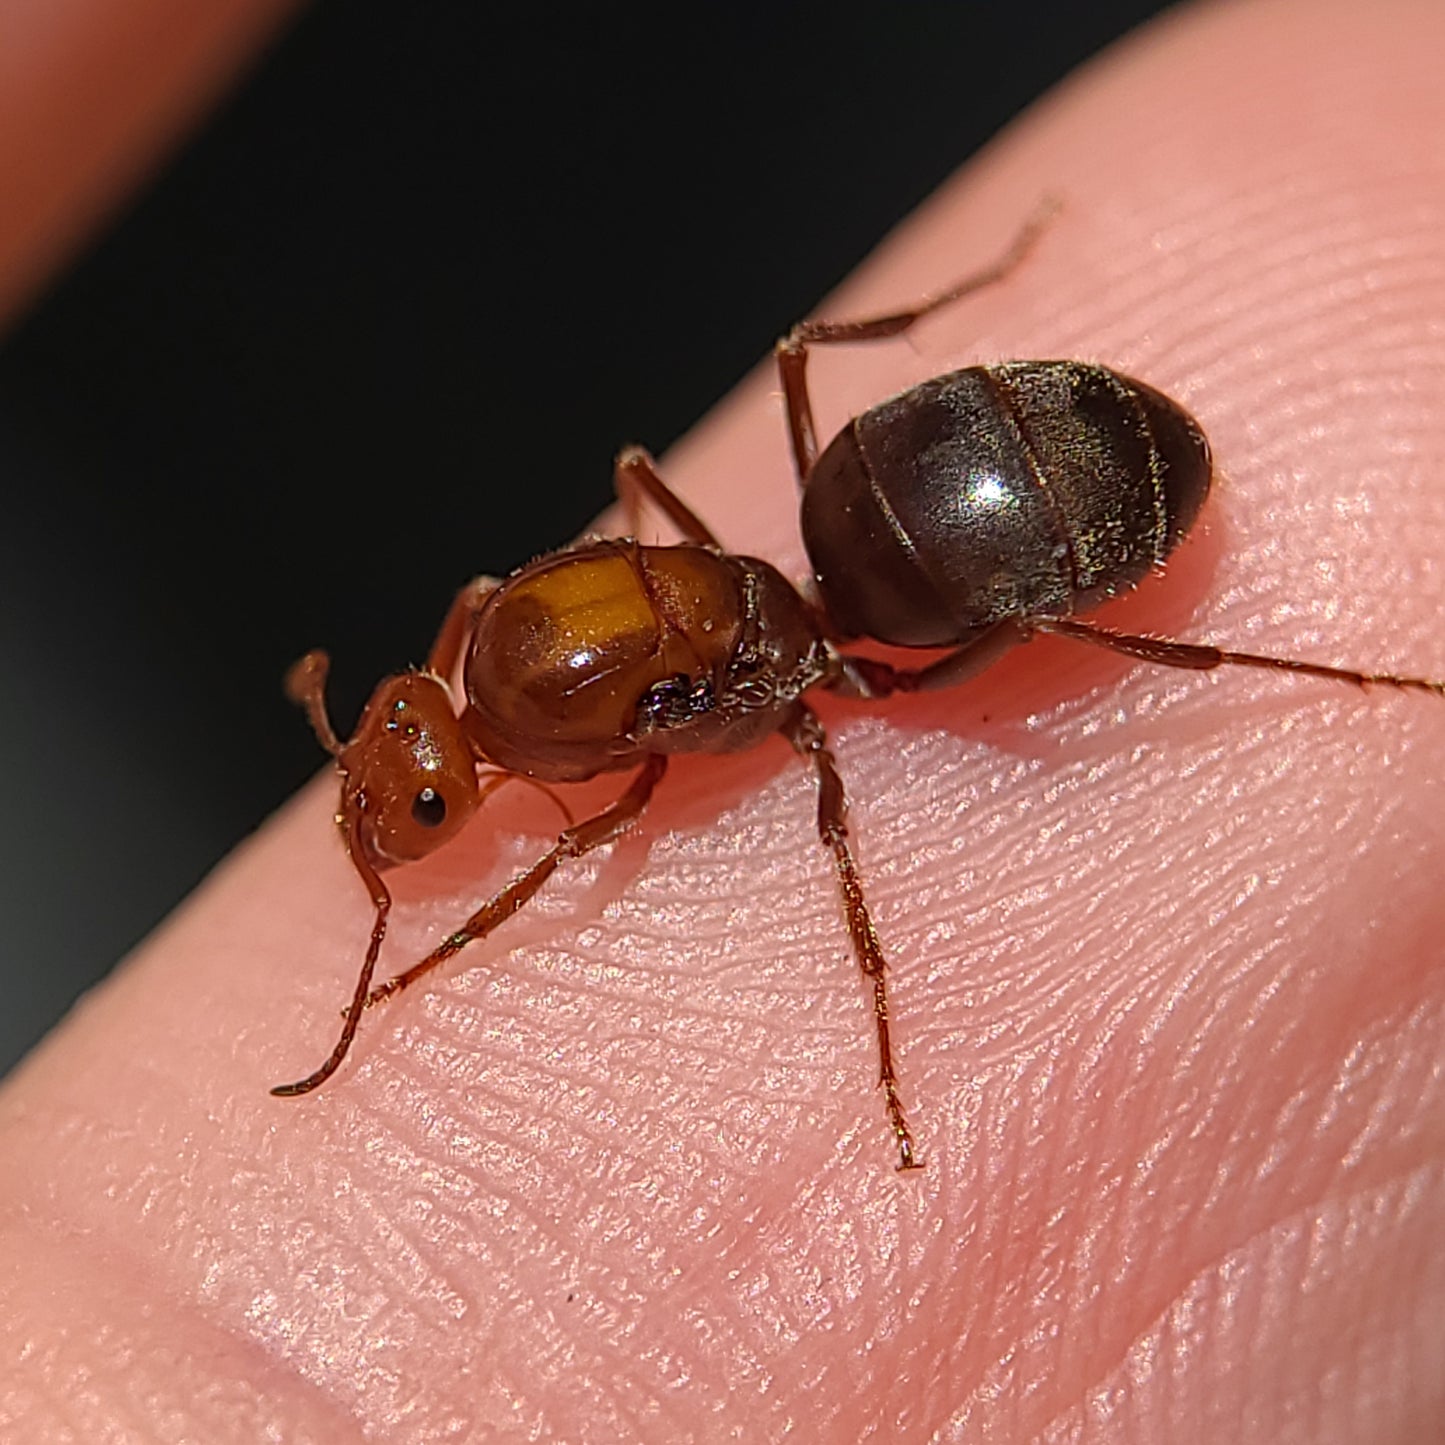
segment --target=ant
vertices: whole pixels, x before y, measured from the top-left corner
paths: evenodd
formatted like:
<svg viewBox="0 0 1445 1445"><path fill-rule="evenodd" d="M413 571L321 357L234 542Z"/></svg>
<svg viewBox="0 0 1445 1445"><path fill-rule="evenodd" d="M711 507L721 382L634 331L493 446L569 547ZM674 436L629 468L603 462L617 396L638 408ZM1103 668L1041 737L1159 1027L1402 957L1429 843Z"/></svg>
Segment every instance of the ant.
<svg viewBox="0 0 1445 1445"><path fill-rule="evenodd" d="M800 323L775 346L812 582L801 590L764 560L732 554L663 480L646 450L627 447L614 462L614 486L635 519L642 499L659 508L685 540L673 546L643 545L631 538L589 540L529 564L503 580L475 579L454 600L424 668L383 680L346 743L334 732L324 701L327 654L309 652L288 673L287 693L302 706L342 778L337 825L376 910L369 944L337 1045L315 1073L271 1093L297 1097L325 1083L347 1056L364 1011L407 988L524 907L559 866L615 839L639 820L675 753L738 751L780 734L812 769L818 785L817 834L833 859L852 947L871 990L883 1100L903 1171L922 1167L904 1109L892 1051L885 961L847 836L845 788L818 717L804 696L816 687L864 700L949 686L980 672L1007 650L1041 634L1079 639L1145 662L1196 670L1236 665L1445 694L1445 683L1116 633L1076 616L1134 586L1166 559L1192 525L1212 482L1210 445L1197 422L1161 392L1103 366L1072 360L975 365L922 383L858 415L820 453L805 372L811 347L895 337L938 309L1004 279L1026 258L1053 207L1031 219L994 263L912 309L860 321ZM494 786L514 778L546 786L635 767L633 779L608 808L563 830L555 845L500 890L417 964L372 987L391 902L382 872L429 854L459 832ZM939 659L908 669L843 650L852 638L947 651Z"/></svg>

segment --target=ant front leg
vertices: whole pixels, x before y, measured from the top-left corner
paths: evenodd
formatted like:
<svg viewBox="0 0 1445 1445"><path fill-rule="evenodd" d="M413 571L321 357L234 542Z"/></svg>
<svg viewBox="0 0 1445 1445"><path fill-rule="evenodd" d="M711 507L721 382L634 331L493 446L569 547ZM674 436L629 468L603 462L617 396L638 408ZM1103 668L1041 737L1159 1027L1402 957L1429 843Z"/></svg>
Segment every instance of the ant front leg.
<svg viewBox="0 0 1445 1445"><path fill-rule="evenodd" d="M819 789L817 826L820 838L832 854L843 901L847 925L855 955L872 989L879 1061L879 1085L884 1093L886 1113L899 1150L899 1172L922 1168L902 1105L892 1054L885 957L865 901L857 867L847 840L845 789L820 722L811 710L801 705L782 731L797 752L814 767Z"/></svg>
<svg viewBox="0 0 1445 1445"><path fill-rule="evenodd" d="M451 603L429 654L426 669L450 686L469 640L474 619L486 597L500 585L500 580L486 575L475 578L459 590Z"/></svg>
<svg viewBox="0 0 1445 1445"><path fill-rule="evenodd" d="M641 446L628 446L620 452L614 461L614 485L616 494L626 509L628 534L637 538L640 529L642 500L650 501L661 511L687 541L723 550L714 534L662 479L650 454Z"/></svg>
<svg viewBox="0 0 1445 1445"><path fill-rule="evenodd" d="M944 291L907 310L876 317L845 321L812 320L800 323L775 344L775 358L784 395L788 429L799 485L803 486L817 459L819 449L806 377L808 351L811 346L873 341L899 336L923 318L952 303L1004 280L1023 262L1058 209L1058 202L1048 197L1019 230L1004 253L986 267L959 280Z"/></svg>
<svg viewBox="0 0 1445 1445"><path fill-rule="evenodd" d="M483 939L531 900L563 861L582 856L627 831L644 810L667 767L667 757L655 753L649 757L621 797L601 813L563 831L554 847L501 889L462 925L422 960L369 992L361 1006L370 1008L415 983L472 942Z"/></svg>
<svg viewBox="0 0 1445 1445"><path fill-rule="evenodd" d="M332 1076L348 1054L358 1028L361 1015L368 1003L370 986L386 931L391 902L390 893L367 858L359 836L360 812L353 814L347 834L348 850L355 868L370 893L374 908L374 920L367 951L337 1044L325 1062L308 1077L294 1083L273 1087L269 1092L276 1097L296 1097L312 1091L324 1083Z"/></svg>

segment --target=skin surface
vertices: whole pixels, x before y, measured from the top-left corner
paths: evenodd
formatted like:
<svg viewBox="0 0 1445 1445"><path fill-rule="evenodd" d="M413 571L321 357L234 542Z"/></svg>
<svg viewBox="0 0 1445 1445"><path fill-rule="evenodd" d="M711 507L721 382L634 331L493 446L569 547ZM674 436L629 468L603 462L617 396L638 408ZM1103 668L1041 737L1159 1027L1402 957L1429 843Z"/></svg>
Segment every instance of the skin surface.
<svg viewBox="0 0 1445 1445"><path fill-rule="evenodd" d="M1032 644L961 690L875 707L819 700L852 795L854 840L891 972L902 1080L927 1172L898 1176L877 1096L871 1026L802 769L780 742L739 758L677 762L639 833L561 874L536 904L435 982L370 1019L339 1078L301 1102L266 1095L325 1056L365 942L370 910L331 828L335 780L321 778L243 849L12 1077L0 1099L0 1419L14 1438L172 1440L700 1439L1381 1442L1432 1439L1442 1414L1445 1047L1443 703L1243 672L1163 672L1054 640ZM933 290L992 256L1047 190L1065 209L1020 274L902 340L814 360L821 429L919 378L991 357L1080 355L1142 377L1184 402L1211 434L1219 475L1201 527L1165 575L1102 614L1109 624L1289 655L1445 676L1439 609L1445 518L1445 101L1437 81L1445 19L1436 5L1271 0L1183 13L1078 76L911 220L824 315L868 314ZM733 546L802 572L792 486L772 374L760 372L663 464L669 479ZM390 960L408 963L550 839L556 816L527 789L507 789L444 855L396 874ZM578 813L620 790L615 778L574 791Z"/></svg>
<svg viewBox="0 0 1445 1445"><path fill-rule="evenodd" d="M0 195L5 198L6 225L0 229L0 320L5 320L64 259L101 215L129 191L155 159L204 109L294 4L294 0L210 0L199 7L184 0L129 0L99 5L93 0L6 0L0 18L5 41L0 49Z"/></svg>

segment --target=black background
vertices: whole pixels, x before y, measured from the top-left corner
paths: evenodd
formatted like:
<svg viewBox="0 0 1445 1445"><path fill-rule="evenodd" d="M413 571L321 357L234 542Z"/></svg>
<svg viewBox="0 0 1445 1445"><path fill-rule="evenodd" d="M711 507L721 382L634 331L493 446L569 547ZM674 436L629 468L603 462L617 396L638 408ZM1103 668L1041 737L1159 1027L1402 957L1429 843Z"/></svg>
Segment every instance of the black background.
<svg viewBox="0 0 1445 1445"><path fill-rule="evenodd" d="M902 217L1030 99L1160 5L1060 3L798 8L680 7L499 20L476 4L322 0L270 49L214 117L19 324L0 351L0 649L5 774L0 784L1 1070L323 761L306 726L279 692L285 665L322 641L336 658L332 701L345 728L378 676L420 659L455 586L476 572L499 572L574 535L610 498L610 458L619 442L640 438L659 451L686 429Z"/></svg>

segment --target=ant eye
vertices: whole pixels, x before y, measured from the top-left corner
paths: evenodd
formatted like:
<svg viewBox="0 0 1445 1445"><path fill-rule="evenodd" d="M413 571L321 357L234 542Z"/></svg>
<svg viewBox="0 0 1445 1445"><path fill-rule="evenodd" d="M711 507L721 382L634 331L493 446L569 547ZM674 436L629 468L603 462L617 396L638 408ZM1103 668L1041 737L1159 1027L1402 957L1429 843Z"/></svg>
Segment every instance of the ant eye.
<svg viewBox="0 0 1445 1445"><path fill-rule="evenodd" d="M421 826L427 828L438 828L445 820L447 813L447 806L444 798L435 789L428 787L421 790L413 800L411 810L414 821Z"/></svg>

